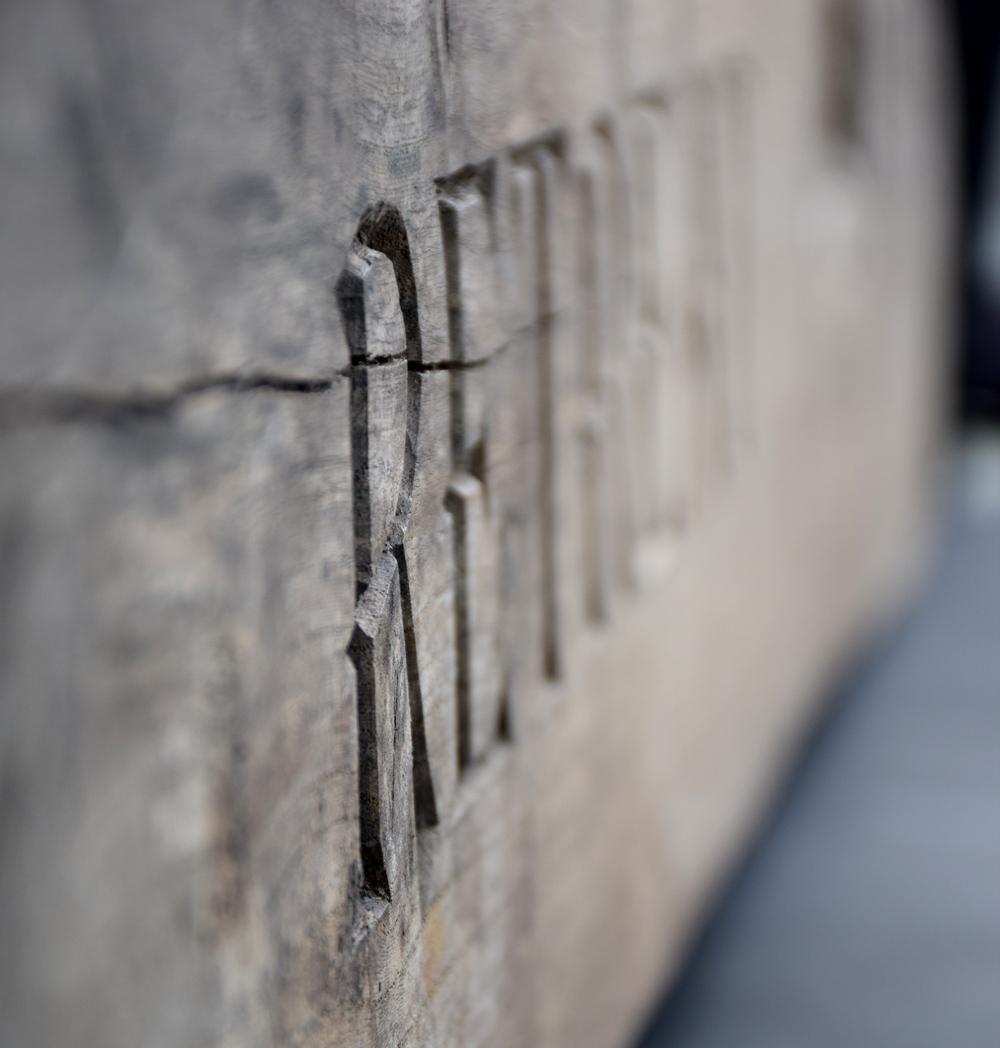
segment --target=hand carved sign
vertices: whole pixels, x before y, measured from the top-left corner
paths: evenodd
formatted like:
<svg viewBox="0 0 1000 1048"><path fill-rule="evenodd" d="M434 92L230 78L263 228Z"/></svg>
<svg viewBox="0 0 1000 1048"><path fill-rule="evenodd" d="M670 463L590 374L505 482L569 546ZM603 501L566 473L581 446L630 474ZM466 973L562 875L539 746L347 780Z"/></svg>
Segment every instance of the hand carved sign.
<svg viewBox="0 0 1000 1048"><path fill-rule="evenodd" d="M750 152L735 110L749 87L741 67L724 66L672 93L645 95L615 118L604 115L576 134L556 133L437 179L449 319L450 357L434 365L423 362L418 301L405 222L397 208L383 202L362 218L336 292L350 352L357 609L350 650L358 686L360 840L364 890L387 901L400 889L411 832L438 827L458 775L483 760L500 740L512 740L535 689L560 678L575 629L607 620L616 598L636 588L643 544L667 544L738 457L737 418L752 417L752 406L733 404L732 387L751 397L745 303L750 252L734 219L748 203L724 198L746 187ZM415 612L428 598L416 590L410 561L427 557L415 492L425 378L447 373L451 466L431 521L434 550L446 549L452 572L432 581L446 589L453 612L454 678L447 694L433 696L436 718L454 726L430 733L420 653L423 629ZM725 178L722 156L741 166L742 179ZM683 426L687 461L670 446ZM681 417L668 428L662 415L672 409Z"/></svg>
<svg viewBox="0 0 1000 1048"><path fill-rule="evenodd" d="M760 812L830 676L907 592L925 551L934 459L948 218L940 41L929 0L390 0L207 3L202 0L6 0L0 37L0 317L0 1044L142 1048L603 1048L628 1042Z"/></svg>

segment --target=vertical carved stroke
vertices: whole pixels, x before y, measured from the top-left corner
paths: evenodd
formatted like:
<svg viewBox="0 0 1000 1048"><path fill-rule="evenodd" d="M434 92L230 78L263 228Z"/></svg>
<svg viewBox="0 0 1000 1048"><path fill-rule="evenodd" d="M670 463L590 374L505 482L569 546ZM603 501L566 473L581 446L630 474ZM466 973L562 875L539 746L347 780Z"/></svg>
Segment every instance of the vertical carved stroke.
<svg viewBox="0 0 1000 1048"><path fill-rule="evenodd" d="M382 836L393 814L383 810L381 760L395 755L381 755L378 738L379 687L396 687L392 679L382 680L376 672L376 636L392 629L392 622L378 621L373 608L393 605L366 598L379 566L387 555L396 561L404 646L405 674L411 723L415 817L418 829L436 825L438 819L427 753L412 600L403 536L409 520L419 430L421 387L418 373L407 374L403 469L394 509L385 529L385 547L373 548L372 448L370 444L371 372L386 363L371 357L368 344L374 320L368 314L360 262L365 252L384 256L391 263L405 337L407 364L420 364L422 353L416 288L405 225L397 209L381 203L369 209L361 220L349 260L334 288L351 357L351 439L357 614L348 653L356 670L359 747L359 822L363 888L372 893L390 899L391 885Z"/></svg>
<svg viewBox="0 0 1000 1048"><path fill-rule="evenodd" d="M754 214L756 190L755 120L755 81L752 67L745 61L733 61L719 71L721 80L724 160L730 226L728 242L730 256L727 293L731 318L730 331L737 357L732 368L733 404L735 413L733 432L738 456L749 454L757 438L757 405L756 388Z"/></svg>
<svg viewBox="0 0 1000 1048"><path fill-rule="evenodd" d="M664 522L666 463L664 456L664 409L666 398L664 387L666 345L663 318L661 248L661 219L663 174L661 150L663 110L640 100L629 109L626 126L632 179L630 199L633 236L635 355L629 374L630 394L635 421L632 432L637 470L636 505L636 533L643 541L655 536Z"/></svg>
<svg viewBox="0 0 1000 1048"><path fill-rule="evenodd" d="M472 760L471 731L471 658L469 629L468 570L465 536L465 522L462 518L462 502L450 487L444 504L454 520L453 534L454 556L456 649L456 719L459 768L465 768ZM458 220L457 212L439 197L439 210L447 291L449 338L453 359L460 362L465 360L461 291ZM452 460L454 468L461 468L462 450L465 444L464 375L461 369L452 369L449 374L449 394L451 417Z"/></svg>
<svg viewBox="0 0 1000 1048"><path fill-rule="evenodd" d="M626 590L634 589L636 583L634 558L637 535L635 504L635 456L630 433L633 420L630 415L629 382L632 363L632 302L631 225L629 210L629 184L616 131L608 118L595 122L594 131L601 163L602 191L605 195L607 228L601 247L609 252L609 293L605 298L609 315L604 329L607 342L602 348L610 359L604 371L608 381L604 397L608 437L609 455L615 464L614 473L608 479L614 490L614 562L619 585Z"/></svg>
<svg viewBox="0 0 1000 1048"><path fill-rule="evenodd" d="M580 445L583 542L584 611L587 620L594 623L604 621L608 615L607 596L603 585L601 524L603 481L601 470L601 436L597 414L601 391L600 339L601 321L595 190L592 174L584 169L578 176L579 235L578 240L578 281L580 293L581 383L584 400L585 417L581 422Z"/></svg>
<svg viewBox="0 0 1000 1048"><path fill-rule="evenodd" d="M411 731L413 758L413 779L416 827L420 831L438 825L439 819L426 739L423 693L420 679L413 611L413 600L404 543L400 541L393 550L398 566L403 623L408 690L410 703Z"/></svg>
<svg viewBox="0 0 1000 1048"><path fill-rule="evenodd" d="M469 596L469 577L470 571L467 538L468 523L464 509L464 502L453 484L446 495L446 508L454 520L455 596L456 632L456 680L458 755L460 768L467 768L473 761L472 724L473 719L472 702L472 645L471 612Z"/></svg>
<svg viewBox="0 0 1000 1048"><path fill-rule="evenodd" d="M383 820L379 766L376 684L374 670L375 657L374 640L360 624L356 623L347 652L355 668L357 694L359 782L359 827L363 890L386 899L391 897L387 865L382 843L382 828Z"/></svg>
<svg viewBox="0 0 1000 1048"><path fill-rule="evenodd" d="M537 300L538 341L537 346L537 404L540 438L539 501L541 532L542 620L544 672L549 679L557 680L562 672L559 646L556 512L556 466L555 435L556 413L553 340L554 307L553 278L554 245L551 240L553 226L550 221L557 203L552 197L554 188L543 175L536 158L532 158L537 175L538 190L535 196L535 229L536 271L538 275Z"/></svg>
<svg viewBox="0 0 1000 1048"><path fill-rule="evenodd" d="M415 367L424 361L416 284L406 227L398 210L381 202L366 213L359 226L358 240L387 257L393 265L404 328L407 362L410 369L407 380L407 404L403 478L396 514L396 526L391 537L393 552L398 564L412 730L416 824L418 829L431 828L439 822L428 754L424 721L424 707L417 652L413 605L405 545L403 538L409 519L420 433L422 384Z"/></svg>
<svg viewBox="0 0 1000 1048"><path fill-rule="evenodd" d="M449 342L453 360L461 363L465 362L465 352L463 320L461 305L461 279L459 249L458 215L443 197L438 199L447 292L447 309L449 332ZM463 408L464 395L463 374L459 367L449 371L451 418L452 453L453 462L459 469L465 438L464 426L465 416Z"/></svg>
<svg viewBox="0 0 1000 1048"><path fill-rule="evenodd" d="M392 264L396 281L405 334L407 363L412 366L422 364L423 354L416 286L407 232L401 216L397 209L385 203L379 203L370 208L362 218L357 235L358 242L386 256ZM404 475L397 512L397 520L403 530L408 522L415 469L420 423L421 384L418 375L412 374L408 378L406 443L404 463Z"/></svg>
<svg viewBox="0 0 1000 1048"><path fill-rule="evenodd" d="M694 145L696 166L694 191L696 203L692 213L699 224L696 242L699 262L696 277L702 296L702 335L705 344L707 436L706 461L709 483L714 486L731 474L734 463L733 419L733 363L732 356L734 333L729 326L726 297L728 279L726 249L727 226L726 197L722 166L720 106L722 101L719 85L705 72L694 86L696 124Z"/></svg>
<svg viewBox="0 0 1000 1048"><path fill-rule="evenodd" d="M486 364L499 346L494 302L496 249L492 193L493 168L466 168L438 182L440 216L448 298L449 332L453 366L449 376L453 475L444 503L453 520L456 642L456 710L459 766L465 769L483 755L499 730L500 681L495 648L498 587L495 575L495 553L487 465L489 432Z"/></svg>

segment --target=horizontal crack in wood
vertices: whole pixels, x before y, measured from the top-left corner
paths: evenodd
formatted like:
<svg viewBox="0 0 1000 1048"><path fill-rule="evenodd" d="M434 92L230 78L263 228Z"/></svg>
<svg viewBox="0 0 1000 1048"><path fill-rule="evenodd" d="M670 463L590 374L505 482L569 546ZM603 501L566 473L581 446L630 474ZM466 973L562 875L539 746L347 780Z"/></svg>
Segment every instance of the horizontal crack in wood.
<svg viewBox="0 0 1000 1048"><path fill-rule="evenodd" d="M165 417L188 399L211 392L233 393L238 394L259 391L268 391L297 394L315 394L330 391L335 382L348 377L353 367L375 368L406 361L406 353L372 359L354 358L349 365L331 372L325 377L295 377L266 372L223 373L198 377L168 389L145 389L101 391L93 388L61 386L15 386L0 390L0 431L41 424L97 423L114 425ZM485 366L502 353L502 348L488 358L470 362L446 360L424 362L407 360L408 370L420 373L474 370Z"/></svg>
<svg viewBox="0 0 1000 1048"><path fill-rule="evenodd" d="M341 370L324 377L292 377L266 372L224 373L197 377L170 389L159 390L139 389L125 392L66 387L11 387L0 391L0 430L36 424L99 423L117 425L153 418L164 418L189 398L212 392L243 393L264 390L296 394L311 394L327 392L347 373Z"/></svg>

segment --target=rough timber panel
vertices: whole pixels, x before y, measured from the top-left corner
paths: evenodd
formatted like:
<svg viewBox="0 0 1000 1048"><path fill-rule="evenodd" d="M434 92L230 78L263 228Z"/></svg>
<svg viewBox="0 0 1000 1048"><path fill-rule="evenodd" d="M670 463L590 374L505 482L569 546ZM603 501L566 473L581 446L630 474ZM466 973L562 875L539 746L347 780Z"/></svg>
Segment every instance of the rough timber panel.
<svg viewBox="0 0 1000 1048"><path fill-rule="evenodd" d="M831 673L898 604L922 561L938 440L947 181L939 139L945 85L932 4L910 0L365 0L344 4L10 0L0 21L0 310L4 319L0 419L0 1042L28 1046L612 1046L627 1039L746 836Z"/></svg>

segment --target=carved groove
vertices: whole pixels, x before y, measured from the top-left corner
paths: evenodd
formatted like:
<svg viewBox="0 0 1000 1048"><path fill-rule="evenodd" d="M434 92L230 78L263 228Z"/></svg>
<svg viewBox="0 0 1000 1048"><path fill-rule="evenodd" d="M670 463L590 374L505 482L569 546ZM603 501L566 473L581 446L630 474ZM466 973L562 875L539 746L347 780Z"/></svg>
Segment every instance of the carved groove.
<svg viewBox="0 0 1000 1048"><path fill-rule="evenodd" d="M410 844L405 841L408 802L398 795L397 760L412 746L412 813L417 832L448 823L435 784L435 759L427 726L415 609L429 598L415 592L407 540L418 455L424 382L436 372L447 372L451 474L438 496L451 521L451 598L454 617L454 761L459 773L486 758L495 742L513 739L523 689L561 680L566 671L568 624L607 622L617 595L637 586L639 543L665 536L676 513L664 474L664 375L680 376L690 408L691 454L718 459L734 425L725 376L739 317L730 296L750 252L737 238L717 134L729 135L735 117L716 108L732 104L732 94L698 80L684 91L698 105L682 143L688 168L677 168L677 198L661 199L662 130L677 114L659 95L646 97L622 117L604 115L583 134L589 152L570 151L562 133L543 136L478 165L467 165L436 181L450 348L448 360L423 361L416 287L405 225L397 209L379 203L362 217L352 254L336 289L350 356L357 618L349 653L357 671L361 858L364 890L388 900ZM678 223L685 254L666 286L661 261L661 214ZM394 723L390 753L379 718L404 708L408 733ZM696 322L686 330L674 320L685 308ZM421 869L434 869L422 850Z"/></svg>
<svg viewBox="0 0 1000 1048"><path fill-rule="evenodd" d="M420 830L436 825L438 817L426 746L423 701L417 657L412 598L404 541L409 518L420 422L421 390L419 374L406 370L405 432L396 436L403 441L403 465L391 519L379 523L374 518L369 427L373 422L370 381L376 370L403 360L404 353L368 356L371 319L367 312L363 262L377 263L380 255L391 263L405 337L405 360L418 368L422 362L422 348L415 281L406 229L398 210L381 203L368 210L359 225L352 256L336 285L336 296L351 356L351 444L354 512L356 593L358 615L349 651L357 676L360 844L364 890L387 899L392 895L382 835L390 831L383 803L380 761L397 757L380 751L377 721L381 703L375 662L381 656L370 633L363 628L363 606L378 563L388 557L395 562L399 590L409 715L411 722L415 823ZM390 632L395 624L389 619L373 627ZM384 545L376 546L372 535L384 535Z"/></svg>
<svg viewBox="0 0 1000 1048"><path fill-rule="evenodd" d="M381 840L382 815L380 794L379 767L380 756L377 732L375 683L373 669L374 656L372 639L356 623L348 651L356 673L358 731L360 847L364 890L385 899L390 899L390 890Z"/></svg>
<svg viewBox="0 0 1000 1048"><path fill-rule="evenodd" d="M585 619L593 623L605 622L608 614L608 601L602 568L602 538L601 515L605 481L601 469L601 449L602 435L598 430L598 417L601 392L601 374L600 361L602 321L600 306L596 207L593 178L589 171L581 171L577 179L579 212L578 255L581 320L579 325L581 354L580 377L584 416L580 423L578 436L581 468L581 517L583 528L583 590Z"/></svg>
<svg viewBox="0 0 1000 1048"><path fill-rule="evenodd" d="M432 828L438 824L438 816L427 746L424 719L424 706L422 688L420 680L413 616L413 608L405 546L401 541L395 546L394 555L398 565L406 658L407 680L410 704L416 825L418 830Z"/></svg>
<svg viewBox="0 0 1000 1048"><path fill-rule="evenodd" d="M471 683L472 665L470 615L468 586L469 568L466 536L467 524L462 501L453 488L448 491L445 505L454 522L454 572L456 628L456 686L458 745L458 761L461 768L468 767L473 761L473 749L471 739Z"/></svg>
<svg viewBox="0 0 1000 1048"><path fill-rule="evenodd" d="M554 203L550 196L552 189L539 171L535 218L537 252L538 291L537 312L539 323L537 355L537 408L539 416L540 448L539 506L540 512L542 562L542 617L544 672L549 679L556 680L561 676L561 656L558 639L559 604L556 559L556 533L555 484L556 462L554 427L556 410L553 368L553 298L551 282L551 266L555 247L550 241Z"/></svg>

